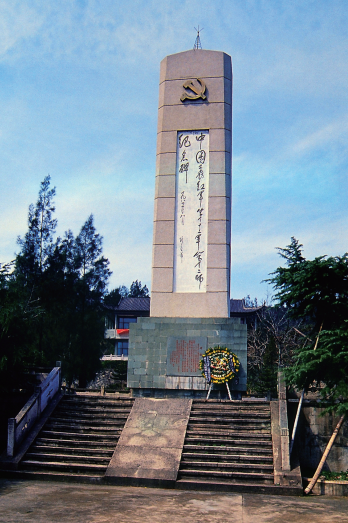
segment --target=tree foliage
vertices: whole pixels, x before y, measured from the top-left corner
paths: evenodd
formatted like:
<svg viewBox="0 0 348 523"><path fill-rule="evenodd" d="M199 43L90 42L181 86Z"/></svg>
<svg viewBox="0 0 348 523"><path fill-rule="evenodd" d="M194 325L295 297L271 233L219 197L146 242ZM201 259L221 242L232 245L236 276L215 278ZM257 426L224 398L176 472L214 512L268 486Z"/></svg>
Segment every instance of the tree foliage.
<svg viewBox="0 0 348 523"><path fill-rule="evenodd" d="M306 260L302 253L302 245L293 237L291 243L284 249L279 249L280 255L285 259L286 267L278 267L271 275L270 281L277 292L276 297L282 305L286 306L293 318L304 319L310 327L308 344L296 351L294 363L286 372L288 382L306 390L315 382L322 384L321 393L322 398L326 400L328 410L336 410L341 414L348 411L348 293L348 254L334 257L321 256L311 260Z"/></svg>
<svg viewBox="0 0 348 523"><path fill-rule="evenodd" d="M267 280L273 285L276 291L275 297L281 305L286 306L293 317L306 319L312 323L312 333L316 334L322 325L323 329L330 330L339 327L348 316L348 253L341 256L333 257L321 256L311 260L306 260L302 254L302 246L296 239L292 237L291 244L284 249L278 249L280 254L285 261L287 267L279 267L271 274L271 278Z"/></svg>
<svg viewBox="0 0 348 523"><path fill-rule="evenodd" d="M142 286L141 281L136 280L132 282L129 290L124 284L112 290L107 294L105 295L104 299L104 303L107 307L112 308L116 308L122 298L129 297L149 297L149 291L146 285Z"/></svg>
<svg viewBox="0 0 348 523"><path fill-rule="evenodd" d="M23 239L18 237L17 242L21 248L21 253L17 258L17 266L21 264L21 271L25 274L25 268L28 275L33 276L42 271L49 255L51 254L53 238L57 224L57 220L52 217L55 210L53 199L56 193L56 188L50 188L50 177L48 174L41 183L40 189L36 206L32 204L29 206L28 221L28 231Z"/></svg>
<svg viewBox="0 0 348 523"><path fill-rule="evenodd" d="M57 360L62 361L63 371L69 383L78 378L81 387L85 385L98 368L104 333L102 302L105 294L110 273L108 260L102 255L102 238L96 231L92 214L86 221L77 237L70 231L66 232L63 239L58 237L54 240L57 221L54 217L54 204L55 188L50 189L50 178L48 175L41 184L39 195L36 205L30 205L28 216L28 230L23 239L18 237L20 250L12 267L3 266L0 275L0 335L1 339L0 360L0 377L18 375L18 369L28 364L53 366Z"/></svg>
<svg viewBox="0 0 348 523"><path fill-rule="evenodd" d="M128 294L128 297L148 297L149 295L149 291L146 285L142 286L141 281L135 280L131 285L130 290Z"/></svg>

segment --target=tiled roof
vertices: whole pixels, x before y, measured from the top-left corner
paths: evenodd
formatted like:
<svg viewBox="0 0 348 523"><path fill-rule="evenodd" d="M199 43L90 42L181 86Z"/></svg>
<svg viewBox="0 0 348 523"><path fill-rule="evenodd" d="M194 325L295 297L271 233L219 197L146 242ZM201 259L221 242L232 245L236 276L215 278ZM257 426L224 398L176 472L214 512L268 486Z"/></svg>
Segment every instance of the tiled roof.
<svg viewBox="0 0 348 523"><path fill-rule="evenodd" d="M127 297L121 299L117 307L118 308L111 308L117 312L133 312L137 311L150 312L150 297L139 297L131 298ZM246 307L244 299L230 299L230 309L231 313L249 313L257 311L261 309L261 307Z"/></svg>
<svg viewBox="0 0 348 523"><path fill-rule="evenodd" d="M254 312L259 310L263 307L247 307L246 308L244 299L231 299L230 302L230 312L233 313L241 313Z"/></svg>
<svg viewBox="0 0 348 523"><path fill-rule="evenodd" d="M138 311L150 311L150 297L137 297L133 298L129 297L121 298L118 306L113 310L122 312L127 311L131 312Z"/></svg>

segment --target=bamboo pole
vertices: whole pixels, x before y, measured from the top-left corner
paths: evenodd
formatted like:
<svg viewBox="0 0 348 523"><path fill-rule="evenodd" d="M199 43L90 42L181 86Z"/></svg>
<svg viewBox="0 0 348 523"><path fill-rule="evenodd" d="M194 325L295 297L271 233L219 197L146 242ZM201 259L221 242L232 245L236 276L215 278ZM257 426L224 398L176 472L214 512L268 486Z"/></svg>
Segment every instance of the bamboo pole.
<svg viewBox="0 0 348 523"><path fill-rule="evenodd" d="M298 406L295 420L293 428L291 441L290 446L290 455L291 455L293 447L298 423L301 409L304 397L305 389L303 389L301 395Z"/></svg>
<svg viewBox="0 0 348 523"><path fill-rule="evenodd" d="M292 437L291 440L289 453L291 455L294 443L299 417L303 401L305 390L306 389L303 389L301 395L298 406L296 416L292 433ZM318 345L319 340L319 336L323 326L323 322L320 327L318 335L317 334L315 345L313 350L315 351ZM306 336L297 329L293 327L295 331L306 338L306 340L304 344L303 349L305 348L307 341L307 340L312 341L311 339Z"/></svg>
<svg viewBox="0 0 348 523"><path fill-rule="evenodd" d="M332 446L341 427L345 418L345 415L342 415L331 437L322 457L315 473L309 484L305 490L304 492L305 494L309 494L312 490L316 483L321 473L323 467L330 451Z"/></svg>
<svg viewBox="0 0 348 523"><path fill-rule="evenodd" d="M313 350L315 351L318 345L319 339L320 334L323 326L323 322L320 327L319 332L317 336L315 346Z"/></svg>

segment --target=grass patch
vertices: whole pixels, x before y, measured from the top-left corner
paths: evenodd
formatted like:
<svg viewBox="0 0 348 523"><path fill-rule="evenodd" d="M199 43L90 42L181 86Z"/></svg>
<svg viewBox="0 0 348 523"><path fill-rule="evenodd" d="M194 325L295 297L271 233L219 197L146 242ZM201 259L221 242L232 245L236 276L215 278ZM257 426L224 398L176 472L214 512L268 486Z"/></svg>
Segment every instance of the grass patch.
<svg viewBox="0 0 348 523"><path fill-rule="evenodd" d="M348 481L348 469L347 471L335 472L327 471L323 471L320 477L323 479L333 481Z"/></svg>

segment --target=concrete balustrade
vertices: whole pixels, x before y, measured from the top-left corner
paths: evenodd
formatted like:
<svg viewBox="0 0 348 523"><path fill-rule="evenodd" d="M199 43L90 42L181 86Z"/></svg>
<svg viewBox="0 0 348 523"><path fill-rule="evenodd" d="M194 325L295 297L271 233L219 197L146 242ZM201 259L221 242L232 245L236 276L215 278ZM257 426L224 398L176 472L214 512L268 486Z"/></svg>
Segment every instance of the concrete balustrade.
<svg viewBox="0 0 348 523"><path fill-rule="evenodd" d="M8 423L8 431L7 454L9 457L13 457L19 445L24 439L40 416L52 399L60 389L61 385L61 367L57 366L52 370L43 383L38 386L35 393L31 397L15 418L9 418Z"/></svg>

